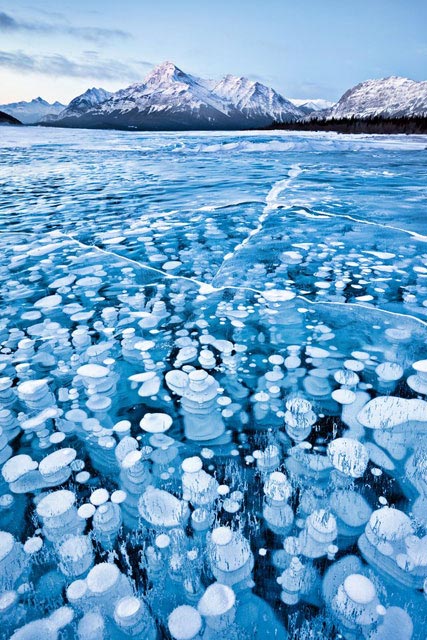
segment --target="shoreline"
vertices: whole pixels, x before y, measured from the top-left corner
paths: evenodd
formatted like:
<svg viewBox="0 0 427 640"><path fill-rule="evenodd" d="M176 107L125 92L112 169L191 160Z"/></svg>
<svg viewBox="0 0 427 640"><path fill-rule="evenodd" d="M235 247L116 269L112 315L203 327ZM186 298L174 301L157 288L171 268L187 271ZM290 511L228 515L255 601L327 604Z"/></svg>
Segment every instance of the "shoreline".
<svg viewBox="0 0 427 640"><path fill-rule="evenodd" d="M308 126L312 123L273 123L267 127L248 129L147 129L101 127L90 127L58 126L47 124L34 123L28 124L21 123L17 124L7 123L0 124L5 129L18 129L22 130L29 129L75 131L108 132L158 134L173 134L194 135L201 134L214 136L232 134L237 135L241 134L264 135L277 133L284 134L326 134L334 133L338 135L375 136L427 136L427 121L425 127L420 130L389 129L370 127L363 127L364 121L352 122L355 127L338 127L329 122L320 127Z"/></svg>

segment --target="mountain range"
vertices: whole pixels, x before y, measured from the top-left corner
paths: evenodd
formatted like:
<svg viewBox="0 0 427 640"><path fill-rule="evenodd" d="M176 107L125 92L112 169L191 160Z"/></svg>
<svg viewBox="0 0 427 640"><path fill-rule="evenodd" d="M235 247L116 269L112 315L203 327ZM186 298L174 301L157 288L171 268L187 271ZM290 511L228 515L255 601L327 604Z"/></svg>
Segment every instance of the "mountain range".
<svg viewBox="0 0 427 640"><path fill-rule="evenodd" d="M151 130L243 129L264 127L273 122L288 122L297 120L303 115L303 111L269 87L244 77L226 76L219 82L215 83L187 74L172 63L166 62L154 68L141 83L135 83L110 95L97 89L98 94L93 96L93 100L82 108L76 109L76 104L83 103L85 94L75 99L62 111L54 117L49 117L45 123L54 126L64 126L94 128L109 128Z"/></svg>
<svg viewBox="0 0 427 640"><path fill-rule="evenodd" d="M399 77L391 77L363 82L345 92L336 104L321 99L307 100L288 100L271 88L245 77L227 75L219 81L208 80L187 74L171 62L165 62L152 69L143 82L135 83L114 93L93 87L75 98L66 106L58 102L51 104L39 97L31 101L0 105L0 110L26 124L38 123L45 126L142 130L233 130L263 128L330 129L343 130L343 123L358 122L358 131L368 130L364 123L380 122L379 132L382 132L382 121L390 122L392 118L398 122L417 119L417 133L421 121L421 133L427 126L427 83Z"/></svg>
<svg viewBox="0 0 427 640"><path fill-rule="evenodd" d="M66 106L59 102L55 102L51 104L40 97L38 97L28 102L24 101L0 105L0 110L19 120L21 123L28 124L33 124L40 121L50 114L55 115L59 114Z"/></svg>

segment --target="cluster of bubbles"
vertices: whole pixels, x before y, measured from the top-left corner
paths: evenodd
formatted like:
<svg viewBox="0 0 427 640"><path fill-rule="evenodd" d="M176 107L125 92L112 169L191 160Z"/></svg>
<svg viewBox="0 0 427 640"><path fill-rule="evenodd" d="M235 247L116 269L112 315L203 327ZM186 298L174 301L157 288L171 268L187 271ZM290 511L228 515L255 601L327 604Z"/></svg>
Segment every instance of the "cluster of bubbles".
<svg viewBox="0 0 427 640"><path fill-rule="evenodd" d="M427 394L426 325L415 318L359 306L350 310L339 304L309 304L291 284L279 289L277 275L260 290L206 285L174 273L181 263L173 249L161 272L142 268L122 257L87 247L52 231L41 238L13 233L6 237L1 265L3 308L0 323L0 636L17 640L71 638L98 640L110 638L236 640L247 638L320 638L422 640L427 622ZM286 255L282 263L285 272L298 257Z"/></svg>

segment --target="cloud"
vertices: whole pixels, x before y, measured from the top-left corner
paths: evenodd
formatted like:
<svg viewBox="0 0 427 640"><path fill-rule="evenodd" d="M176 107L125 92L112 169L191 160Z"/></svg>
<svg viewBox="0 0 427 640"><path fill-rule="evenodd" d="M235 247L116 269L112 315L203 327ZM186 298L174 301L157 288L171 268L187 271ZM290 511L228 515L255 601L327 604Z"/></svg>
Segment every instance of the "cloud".
<svg viewBox="0 0 427 640"><path fill-rule="evenodd" d="M22 73L37 73L50 76L63 77L97 78L111 80L135 81L141 77L141 67L153 66L147 61L132 61L132 63L122 62L116 60L101 58L96 54L90 52L82 59L70 59L60 54L46 55L29 55L22 51L9 52L0 50L0 67L18 71Z"/></svg>
<svg viewBox="0 0 427 640"><path fill-rule="evenodd" d="M0 32L11 33L24 32L43 35L62 34L94 42L104 42L110 38L123 39L128 39L132 37L129 32L118 29L109 29L93 27L78 27L59 22L35 21L30 22L23 20L16 19L10 14L0 11Z"/></svg>

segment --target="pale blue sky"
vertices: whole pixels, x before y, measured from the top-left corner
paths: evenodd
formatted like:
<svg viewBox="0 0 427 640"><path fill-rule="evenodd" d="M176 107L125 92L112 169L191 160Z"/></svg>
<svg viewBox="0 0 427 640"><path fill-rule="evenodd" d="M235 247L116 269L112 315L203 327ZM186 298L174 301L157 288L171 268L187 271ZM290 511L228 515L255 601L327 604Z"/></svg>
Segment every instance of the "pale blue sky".
<svg viewBox="0 0 427 640"><path fill-rule="evenodd" d="M205 77L219 77L227 73L246 75L270 85L287 97L337 99L346 89L363 80L391 75L401 75L420 80L427 80L427 0L220 0L153 0L3 0L0 4L0 103L41 96L51 101L57 99L66 102L92 85L115 90L143 78L153 64L169 59L188 72Z"/></svg>

